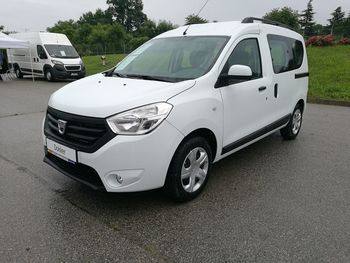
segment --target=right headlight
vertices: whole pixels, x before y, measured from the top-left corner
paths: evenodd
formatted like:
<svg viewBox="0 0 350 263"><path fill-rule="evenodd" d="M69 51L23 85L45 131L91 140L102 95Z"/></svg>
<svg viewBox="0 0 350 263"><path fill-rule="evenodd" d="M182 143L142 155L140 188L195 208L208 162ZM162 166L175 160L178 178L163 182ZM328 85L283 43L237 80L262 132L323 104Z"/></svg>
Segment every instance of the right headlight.
<svg viewBox="0 0 350 263"><path fill-rule="evenodd" d="M117 134L124 135L141 135L146 134L152 131L160 125L164 119L168 116L171 111L173 107L170 103L162 102L144 106L121 113L113 116L107 119L107 122L112 131Z"/></svg>

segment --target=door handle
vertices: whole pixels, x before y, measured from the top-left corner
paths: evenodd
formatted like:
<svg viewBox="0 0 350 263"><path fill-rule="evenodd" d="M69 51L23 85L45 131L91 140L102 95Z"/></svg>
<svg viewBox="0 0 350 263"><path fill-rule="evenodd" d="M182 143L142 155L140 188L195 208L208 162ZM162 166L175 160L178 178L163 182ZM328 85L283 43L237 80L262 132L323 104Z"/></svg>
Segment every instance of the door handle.
<svg viewBox="0 0 350 263"><path fill-rule="evenodd" d="M276 83L274 87L274 97L277 98L278 96L278 84Z"/></svg>
<svg viewBox="0 0 350 263"><path fill-rule="evenodd" d="M265 86L261 86L263 87L259 87L258 91L259 89L259 92L261 92L267 89L267 87Z"/></svg>

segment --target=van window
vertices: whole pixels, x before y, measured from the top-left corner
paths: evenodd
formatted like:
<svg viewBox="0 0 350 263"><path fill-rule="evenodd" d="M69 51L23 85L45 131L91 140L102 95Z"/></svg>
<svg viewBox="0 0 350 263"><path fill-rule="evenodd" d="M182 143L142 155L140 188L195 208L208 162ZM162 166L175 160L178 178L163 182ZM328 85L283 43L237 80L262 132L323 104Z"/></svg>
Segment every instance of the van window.
<svg viewBox="0 0 350 263"><path fill-rule="evenodd" d="M45 47L51 57L56 58L67 58L65 59L72 58L79 58L79 55L73 46L66 45L62 45L46 44Z"/></svg>
<svg viewBox="0 0 350 263"><path fill-rule="evenodd" d="M257 79L262 77L262 71L260 51L259 47L258 40L253 38L243 40L237 45L232 53L229 58L224 68L223 73L227 74L230 67L234 65L243 65L248 66L251 68L253 75L253 79Z"/></svg>
<svg viewBox="0 0 350 263"><path fill-rule="evenodd" d="M275 35L268 35L267 37L269 43L273 66L274 71L276 74L285 72L297 69L301 67L303 61L304 53L304 48L302 42L298 40L286 37Z"/></svg>
<svg viewBox="0 0 350 263"><path fill-rule="evenodd" d="M48 58L44 49L42 46L38 45L37 48L38 57L41 59L48 59Z"/></svg>

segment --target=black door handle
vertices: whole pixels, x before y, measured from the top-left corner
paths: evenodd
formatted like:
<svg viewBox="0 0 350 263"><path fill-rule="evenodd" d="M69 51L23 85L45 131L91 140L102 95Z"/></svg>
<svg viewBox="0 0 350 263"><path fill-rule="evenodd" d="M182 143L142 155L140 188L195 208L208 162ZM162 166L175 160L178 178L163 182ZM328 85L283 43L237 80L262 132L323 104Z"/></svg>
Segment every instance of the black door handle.
<svg viewBox="0 0 350 263"><path fill-rule="evenodd" d="M278 96L278 84L276 83L274 87L274 97L277 98Z"/></svg>
<svg viewBox="0 0 350 263"><path fill-rule="evenodd" d="M259 92L261 92L267 89L267 87L265 86L260 87L259 90L258 88Z"/></svg>

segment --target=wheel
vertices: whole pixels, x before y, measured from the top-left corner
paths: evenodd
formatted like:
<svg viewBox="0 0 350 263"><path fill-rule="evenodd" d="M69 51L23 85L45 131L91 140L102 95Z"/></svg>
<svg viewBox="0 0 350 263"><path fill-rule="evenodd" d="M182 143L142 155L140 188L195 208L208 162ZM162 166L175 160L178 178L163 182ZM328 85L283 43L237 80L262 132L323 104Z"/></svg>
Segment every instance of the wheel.
<svg viewBox="0 0 350 263"><path fill-rule="evenodd" d="M51 82L55 81L55 79L53 73L51 69L47 69L45 72L45 77L47 81Z"/></svg>
<svg viewBox="0 0 350 263"><path fill-rule="evenodd" d="M19 67L17 65L15 69L15 74L18 79L22 79L23 77L23 75Z"/></svg>
<svg viewBox="0 0 350 263"><path fill-rule="evenodd" d="M177 201L183 202L191 200L198 196L205 186L208 180L212 162L212 154L210 146L204 138L200 137L193 137L181 144L175 153L171 162L168 172L164 189L167 195Z"/></svg>
<svg viewBox="0 0 350 263"><path fill-rule="evenodd" d="M303 110L301 105L299 103L295 108L287 126L280 130L280 132L283 138L287 140L294 140L298 135L300 131L302 125L303 115Z"/></svg>

